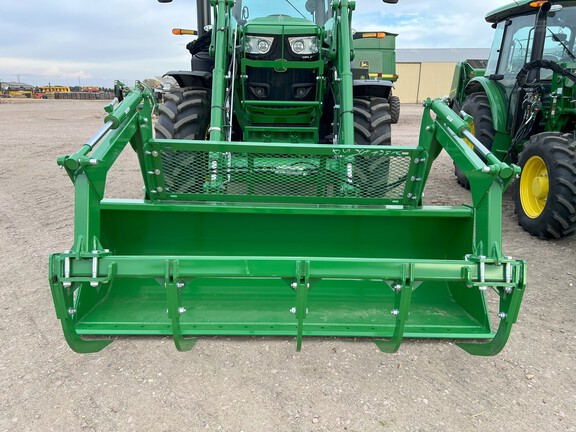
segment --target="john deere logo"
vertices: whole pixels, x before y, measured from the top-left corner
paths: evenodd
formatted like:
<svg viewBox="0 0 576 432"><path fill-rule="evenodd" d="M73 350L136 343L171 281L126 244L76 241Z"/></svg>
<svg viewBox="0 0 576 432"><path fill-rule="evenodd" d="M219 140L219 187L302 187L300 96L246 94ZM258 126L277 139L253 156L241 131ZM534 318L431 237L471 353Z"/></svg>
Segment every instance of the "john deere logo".
<svg viewBox="0 0 576 432"><path fill-rule="evenodd" d="M365 68L369 69L370 65L370 62L365 60L361 60L359 66L361 68Z"/></svg>
<svg viewBox="0 0 576 432"><path fill-rule="evenodd" d="M288 68L287 67L287 61L284 59L278 59L274 61L278 63L278 65L274 67L275 71L279 73L282 73L287 72Z"/></svg>

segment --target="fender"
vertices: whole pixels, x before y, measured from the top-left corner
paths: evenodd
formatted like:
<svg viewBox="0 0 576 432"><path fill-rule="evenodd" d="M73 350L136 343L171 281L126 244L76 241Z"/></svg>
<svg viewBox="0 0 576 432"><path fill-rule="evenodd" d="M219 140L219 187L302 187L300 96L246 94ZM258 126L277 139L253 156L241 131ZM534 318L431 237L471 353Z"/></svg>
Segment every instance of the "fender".
<svg viewBox="0 0 576 432"><path fill-rule="evenodd" d="M393 82L385 80L353 80L353 91L354 97L365 96L375 96L384 98L388 98L393 87Z"/></svg>
<svg viewBox="0 0 576 432"><path fill-rule="evenodd" d="M507 128L507 118L508 104L501 85L497 82L486 77L475 77L467 85L464 92L467 96L473 93L482 92L486 94L489 100L493 119L493 124L495 131L505 135L509 135L509 132Z"/></svg>
<svg viewBox="0 0 576 432"><path fill-rule="evenodd" d="M174 78L177 82L180 87L187 87L191 86L196 87L201 87L210 89L212 86L212 75L210 72L194 71L170 71L163 75L166 76L170 76Z"/></svg>

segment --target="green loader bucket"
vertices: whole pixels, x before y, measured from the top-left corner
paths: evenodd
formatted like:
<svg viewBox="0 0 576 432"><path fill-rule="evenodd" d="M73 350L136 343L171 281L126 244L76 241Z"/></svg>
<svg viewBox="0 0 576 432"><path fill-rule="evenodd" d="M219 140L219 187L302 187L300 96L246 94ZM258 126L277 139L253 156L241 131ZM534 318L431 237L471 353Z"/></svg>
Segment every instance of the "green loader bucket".
<svg viewBox="0 0 576 432"><path fill-rule="evenodd" d="M178 350L188 350L199 336L214 335L295 337L298 351L305 336L365 337L374 339L382 351L395 352L404 337L490 340L486 343L464 343L460 345L472 354L493 355L502 349L518 313L525 282L525 263L501 255L501 193L514 172L506 165L487 167L440 117L446 107L441 101L429 102L423 121L423 137L418 146L376 148L368 146L242 143L151 139L150 102L145 95L124 102L113 112L124 113L130 102L140 109L106 119L111 124L77 154L59 159L76 185L75 243L71 250L50 256L50 281L56 309L69 345L77 352L97 352L113 339L81 338L85 335L172 335ZM433 160L444 147L470 173L475 206L423 206L421 196ZM103 199L106 173L129 141L139 157L146 192L143 200ZM493 331L485 299L485 289L493 289L500 297L498 334ZM429 110L438 111L434 122Z"/></svg>

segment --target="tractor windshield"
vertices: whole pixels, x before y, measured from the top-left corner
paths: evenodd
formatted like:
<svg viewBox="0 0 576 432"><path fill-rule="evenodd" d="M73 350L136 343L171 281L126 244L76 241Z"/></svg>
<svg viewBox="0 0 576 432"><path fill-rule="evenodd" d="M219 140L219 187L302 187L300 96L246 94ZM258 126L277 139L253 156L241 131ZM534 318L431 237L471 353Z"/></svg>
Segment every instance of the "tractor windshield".
<svg viewBox="0 0 576 432"><path fill-rule="evenodd" d="M270 16L277 16L281 15L298 18L302 18L315 23L321 26L330 18L331 10L326 0L242 0L237 2L233 8L233 16L241 24L253 19Z"/></svg>
<svg viewBox="0 0 576 432"><path fill-rule="evenodd" d="M563 7L559 11L549 14L547 22L547 32L543 56L544 58L555 61L565 61L572 62L576 61L576 56L574 53L576 34L576 2L572 5Z"/></svg>
<svg viewBox="0 0 576 432"><path fill-rule="evenodd" d="M535 28L535 14L530 14L513 17L499 23L498 28L500 32L504 32L504 39L501 50L497 44L493 49L490 60L499 58L497 73L504 75L505 79L514 81L517 74L523 66L531 60L532 48L534 42ZM576 36L576 2L570 2L562 7L558 7L548 14L546 24L546 32L542 54L542 58L556 62L576 62L575 46ZM541 79L549 79L552 73L550 70L542 70Z"/></svg>

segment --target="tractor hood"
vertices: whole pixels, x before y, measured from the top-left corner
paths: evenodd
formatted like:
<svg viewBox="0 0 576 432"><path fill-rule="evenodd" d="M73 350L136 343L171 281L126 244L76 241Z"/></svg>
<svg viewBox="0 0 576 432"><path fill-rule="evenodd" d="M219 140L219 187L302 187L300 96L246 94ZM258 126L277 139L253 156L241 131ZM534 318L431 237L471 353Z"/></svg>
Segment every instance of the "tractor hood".
<svg viewBox="0 0 576 432"><path fill-rule="evenodd" d="M298 18L282 15L272 16L253 19L244 25L244 34L256 34L279 35L283 34L300 35L306 34L317 35L320 33L320 28L312 22L302 18Z"/></svg>

